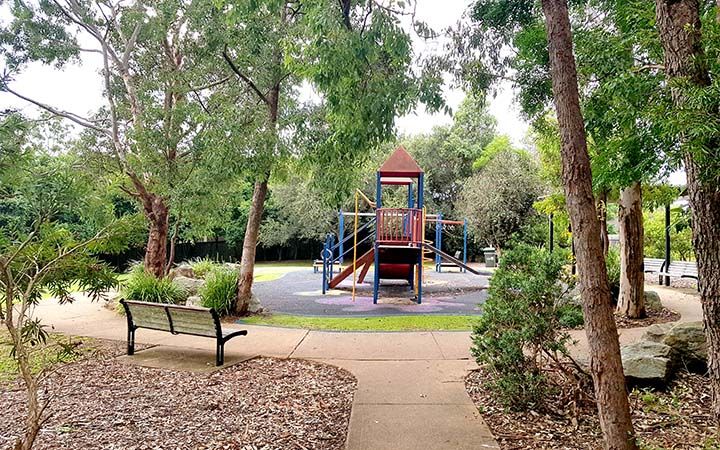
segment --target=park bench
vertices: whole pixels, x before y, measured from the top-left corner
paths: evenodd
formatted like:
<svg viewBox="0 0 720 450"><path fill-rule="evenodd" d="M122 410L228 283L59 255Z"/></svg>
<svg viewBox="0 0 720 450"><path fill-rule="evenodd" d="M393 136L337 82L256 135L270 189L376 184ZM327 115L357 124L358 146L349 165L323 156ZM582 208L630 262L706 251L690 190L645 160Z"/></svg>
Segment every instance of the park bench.
<svg viewBox="0 0 720 450"><path fill-rule="evenodd" d="M442 261L438 264L435 265L439 267L442 268L448 267L449 268L455 267L458 267L457 264L447 261L440 260ZM460 252L459 250L455 252L454 257L455 259L460 260L461 258L461 250Z"/></svg>
<svg viewBox="0 0 720 450"><path fill-rule="evenodd" d="M318 273L323 266L323 260L321 259L317 259L313 261L313 271L314 273ZM342 267L339 261L335 261L334 265L333 266L333 271L337 270L339 273L342 269Z"/></svg>
<svg viewBox="0 0 720 450"><path fill-rule="evenodd" d="M699 288L699 281L697 263L693 261L671 261L668 267L663 266L659 272L660 277L665 276L676 278L690 278L698 281L698 290Z"/></svg>
<svg viewBox="0 0 720 450"><path fill-rule="evenodd" d="M660 273L663 269L665 261L664 259L652 258L644 258L644 273ZM659 276L659 283L662 283L662 276Z"/></svg>
<svg viewBox="0 0 720 450"><path fill-rule="evenodd" d="M237 336L247 335L247 330L222 331L219 315L214 309L157 303L136 301L120 300L126 314L128 329L128 340L127 355L134 355L135 331L139 328L170 332L174 335L182 334L212 338L216 339L216 366L224 365L224 346L226 342Z"/></svg>

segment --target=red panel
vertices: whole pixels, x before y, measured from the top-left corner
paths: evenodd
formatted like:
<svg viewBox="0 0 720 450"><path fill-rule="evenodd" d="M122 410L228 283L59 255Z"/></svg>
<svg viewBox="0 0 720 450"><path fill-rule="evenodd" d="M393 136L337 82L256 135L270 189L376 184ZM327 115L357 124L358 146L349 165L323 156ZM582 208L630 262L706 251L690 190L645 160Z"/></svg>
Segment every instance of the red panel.
<svg viewBox="0 0 720 450"><path fill-rule="evenodd" d="M398 177L411 177L415 178L424 172L417 163L402 146L399 146L389 158L384 163L378 170L381 176Z"/></svg>
<svg viewBox="0 0 720 450"><path fill-rule="evenodd" d="M411 264L380 264L380 278L385 279L399 279L406 280L410 277L411 273Z"/></svg>

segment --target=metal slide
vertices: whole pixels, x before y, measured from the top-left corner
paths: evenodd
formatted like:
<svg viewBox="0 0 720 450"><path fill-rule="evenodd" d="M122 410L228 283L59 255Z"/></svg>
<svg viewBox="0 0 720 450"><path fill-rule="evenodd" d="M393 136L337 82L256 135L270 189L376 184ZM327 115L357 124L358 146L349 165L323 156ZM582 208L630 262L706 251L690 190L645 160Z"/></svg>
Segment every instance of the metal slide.
<svg viewBox="0 0 720 450"><path fill-rule="evenodd" d="M423 246L440 256L442 258L476 275L483 275L482 273L464 263L460 260L438 249L432 245L424 241Z"/></svg>

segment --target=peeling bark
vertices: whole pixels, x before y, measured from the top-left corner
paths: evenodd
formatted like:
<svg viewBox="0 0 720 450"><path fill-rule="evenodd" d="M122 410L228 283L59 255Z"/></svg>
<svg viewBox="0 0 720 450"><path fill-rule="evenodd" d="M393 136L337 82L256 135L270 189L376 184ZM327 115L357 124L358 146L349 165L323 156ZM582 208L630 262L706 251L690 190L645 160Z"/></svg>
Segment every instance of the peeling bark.
<svg viewBox="0 0 720 450"><path fill-rule="evenodd" d="M637 448L635 441L620 354L618 334L614 320L603 250L600 240L600 227L592 190L592 179L583 118L580 108L576 69L572 46L570 24L566 0L543 0L542 5L546 24L554 99L561 137L562 173L568 211L571 219L585 323L585 328L589 349L590 367L594 385L599 418L606 449L619 450L633 450Z"/></svg>
<svg viewBox="0 0 720 450"><path fill-rule="evenodd" d="M264 204L267 193L268 185L267 176L264 179L255 183L253 195L244 238L240 266L240 273L238 279L238 290L234 313L238 315L244 315L247 313L249 304L252 297L252 290L256 252L258 240L259 230L264 209Z"/></svg>
<svg viewBox="0 0 720 450"><path fill-rule="evenodd" d="M619 205L620 256L621 266L620 293L617 306L617 312L629 318L640 318L645 317L644 287L643 249L644 233L642 210L642 189L639 182L635 182L621 190Z"/></svg>

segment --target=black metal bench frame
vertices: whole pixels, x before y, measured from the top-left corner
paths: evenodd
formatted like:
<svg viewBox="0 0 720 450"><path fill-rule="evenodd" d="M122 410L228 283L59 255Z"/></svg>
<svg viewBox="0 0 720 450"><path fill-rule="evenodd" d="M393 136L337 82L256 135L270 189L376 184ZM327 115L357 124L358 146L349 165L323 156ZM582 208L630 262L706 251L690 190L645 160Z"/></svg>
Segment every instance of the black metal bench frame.
<svg viewBox="0 0 720 450"><path fill-rule="evenodd" d="M174 330L173 321L169 310L174 309L187 311L208 312L211 314L216 336L216 366L222 366L224 363L224 344L234 337L247 335L247 330L240 330L227 333L223 333L219 315L216 310L209 308L202 308L180 305L134 301L127 301L121 298L120 302L125 310L128 328L127 337L127 355L133 355L135 351L135 332L138 328L142 328L168 332L168 330L140 325L136 325L133 319L129 304L139 305L143 307L151 307L163 309L168 320L169 332L174 335L178 335L183 334L209 338L213 337L201 334L178 331Z"/></svg>

